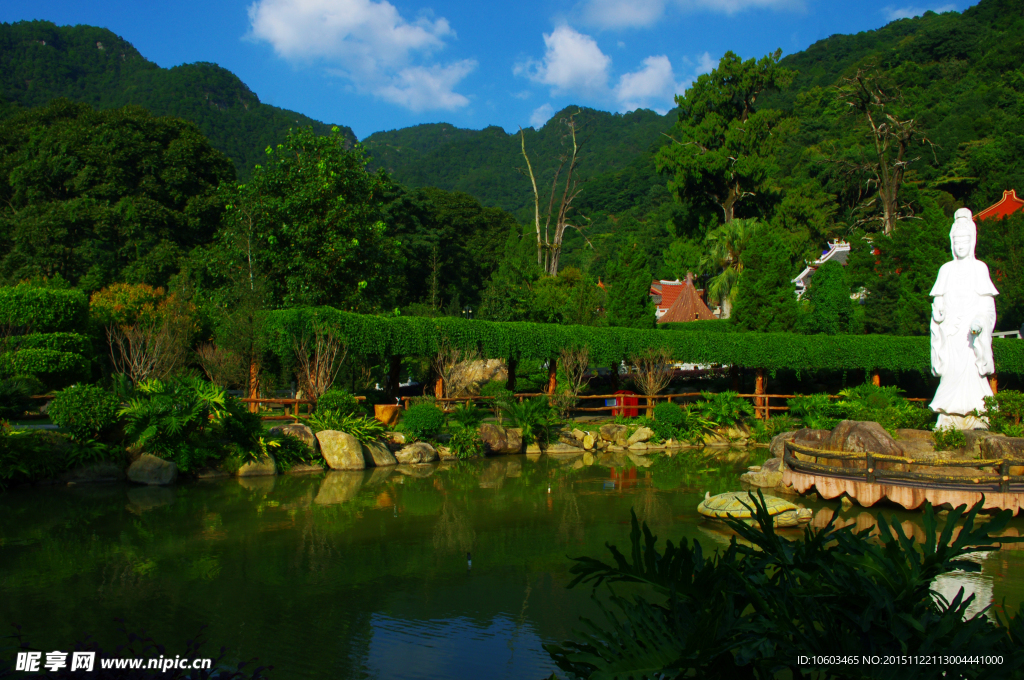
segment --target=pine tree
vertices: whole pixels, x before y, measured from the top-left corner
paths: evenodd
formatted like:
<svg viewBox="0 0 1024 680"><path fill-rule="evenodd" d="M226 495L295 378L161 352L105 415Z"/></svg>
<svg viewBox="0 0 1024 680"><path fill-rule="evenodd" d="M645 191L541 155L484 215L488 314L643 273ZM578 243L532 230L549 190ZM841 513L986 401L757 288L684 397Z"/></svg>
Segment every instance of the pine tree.
<svg viewBox="0 0 1024 680"><path fill-rule="evenodd" d="M620 250L618 261L609 264L608 275L607 317L609 326L637 328L654 328L656 320L653 303L650 296L650 288L652 276L643 252L634 245Z"/></svg>
<svg viewBox="0 0 1024 680"><path fill-rule="evenodd" d="M814 273L811 279L809 288L805 296L811 307L806 332L832 335L853 333L854 309L843 266L836 261L828 261L821 265Z"/></svg>
<svg viewBox="0 0 1024 680"><path fill-rule="evenodd" d="M789 332L793 330L797 320L797 307L792 279L794 273L793 260L784 240L784 234L778 230L765 225L752 238L745 257L745 266L739 278L737 298L733 312L734 322L743 329L764 332Z"/></svg>
<svg viewBox="0 0 1024 680"><path fill-rule="evenodd" d="M505 244L504 253L497 270L492 274L481 295L480 318L495 321L522 321L533 320L534 302L534 286L542 273L536 262L536 251L534 243L520 233L518 229L514 228L510 230Z"/></svg>

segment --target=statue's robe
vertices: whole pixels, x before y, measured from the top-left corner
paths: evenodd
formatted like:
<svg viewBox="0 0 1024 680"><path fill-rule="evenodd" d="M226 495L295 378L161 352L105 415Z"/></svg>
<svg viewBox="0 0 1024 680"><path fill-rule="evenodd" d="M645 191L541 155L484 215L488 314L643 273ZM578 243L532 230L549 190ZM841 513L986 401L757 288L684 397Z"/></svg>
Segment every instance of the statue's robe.
<svg viewBox="0 0 1024 680"><path fill-rule="evenodd" d="M988 267L984 262L969 257L948 262L941 267L930 295L943 298L945 316L941 323L931 320L931 361L933 374L940 377L940 383L930 407L934 411L941 414L965 416L975 410L984 411L983 397L994 395L986 377L993 373L992 336L996 321L995 297L998 293L991 280ZM969 332L972 321L979 321L982 333L975 335Z"/></svg>

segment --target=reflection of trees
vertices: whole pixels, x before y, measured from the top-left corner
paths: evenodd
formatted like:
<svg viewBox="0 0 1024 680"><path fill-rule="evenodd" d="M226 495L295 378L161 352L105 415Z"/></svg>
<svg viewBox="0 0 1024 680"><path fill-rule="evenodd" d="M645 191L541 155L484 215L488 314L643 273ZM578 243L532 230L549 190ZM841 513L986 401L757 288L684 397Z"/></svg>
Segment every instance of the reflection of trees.
<svg viewBox="0 0 1024 680"><path fill-rule="evenodd" d="M651 525L670 523L672 518L670 509L654 487L649 484L641 488L635 497L633 508L639 522L646 522Z"/></svg>
<svg viewBox="0 0 1024 680"><path fill-rule="evenodd" d="M560 495L562 507L562 513L558 531L559 542L567 544L571 541L581 545L584 540L584 528L577 497L570 487L563 490Z"/></svg>
<svg viewBox="0 0 1024 680"><path fill-rule="evenodd" d="M470 551L475 538L475 533L470 522L468 513L458 507L445 496L438 521L434 526L433 535L433 545L435 549L448 553L456 551Z"/></svg>

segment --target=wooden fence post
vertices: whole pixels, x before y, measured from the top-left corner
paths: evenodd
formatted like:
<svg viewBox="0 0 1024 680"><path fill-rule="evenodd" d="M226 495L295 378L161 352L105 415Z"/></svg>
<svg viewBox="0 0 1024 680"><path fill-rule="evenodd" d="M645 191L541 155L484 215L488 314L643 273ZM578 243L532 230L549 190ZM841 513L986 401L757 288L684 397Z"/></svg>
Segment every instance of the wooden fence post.
<svg viewBox="0 0 1024 680"><path fill-rule="evenodd" d="M248 372L247 389L248 397L254 399L258 399L260 395L261 383L261 368L259 360L254 357L250 359ZM256 402L250 402L247 409L252 413L258 413L260 409L260 404Z"/></svg>
<svg viewBox="0 0 1024 680"><path fill-rule="evenodd" d="M880 371L876 369L871 372L871 380L872 384L876 387L880 387Z"/></svg>
<svg viewBox="0 0 1024 680"><path fill-rule="evenodd" d="M997 374L993 373L989 378L989 382L993 395L998 394L998 385Z"/></svg>
<svg viewBox="0 0 1024 680"><path fill-rule="evenodd" d="M435 383L434 390L435 397L438 399L444 398L444 380L442 376L438 375Z"/></svg>

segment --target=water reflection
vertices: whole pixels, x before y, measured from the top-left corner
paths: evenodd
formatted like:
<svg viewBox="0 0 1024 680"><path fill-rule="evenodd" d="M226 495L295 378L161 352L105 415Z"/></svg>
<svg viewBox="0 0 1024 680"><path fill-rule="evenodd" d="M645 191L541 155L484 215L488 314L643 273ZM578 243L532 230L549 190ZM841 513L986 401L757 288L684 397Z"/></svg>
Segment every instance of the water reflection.
<svg viewBox="0 0 1024 680"><path fill-rule="evenodd" d="M163 488L121 486L18 489L0 496L0 626L19 621L34 646L62 650L89 632L110 648L122 642L111 620L124 616L130 628L147 630L176 654L204 623L213 647L226 646L232 659L257 657L277 667L274 677L332 678L343 677L546 677L554 669L541 644L569 638L581 615L598 616L586 589L565 589L571 578L566 554L608 558L606 543L627 547L630 507L662 539L699 538L707 550L728 543L728 536L708 529L695 510L704 495L740 489L737 475L764 453L681 451L673 455L599 452L588 457L511 456L475 461L263 478L223 479ZM978 594L979 605L1006 597L1014 611L1021 597L1024 552L1002 551L983 560L980 575L953 574L936 583L936 590L947 595L962 586ZM857 509L840 517L860 527L874 526L873 512ZM919 513L897 512L899 523L914 536L920 532ZM800 500L817 511L817 523L838 504ZM1024 532L1024 521L1016 521L1009 529ZM466 552L472 552L472 570L467 569Z"/></svg>

